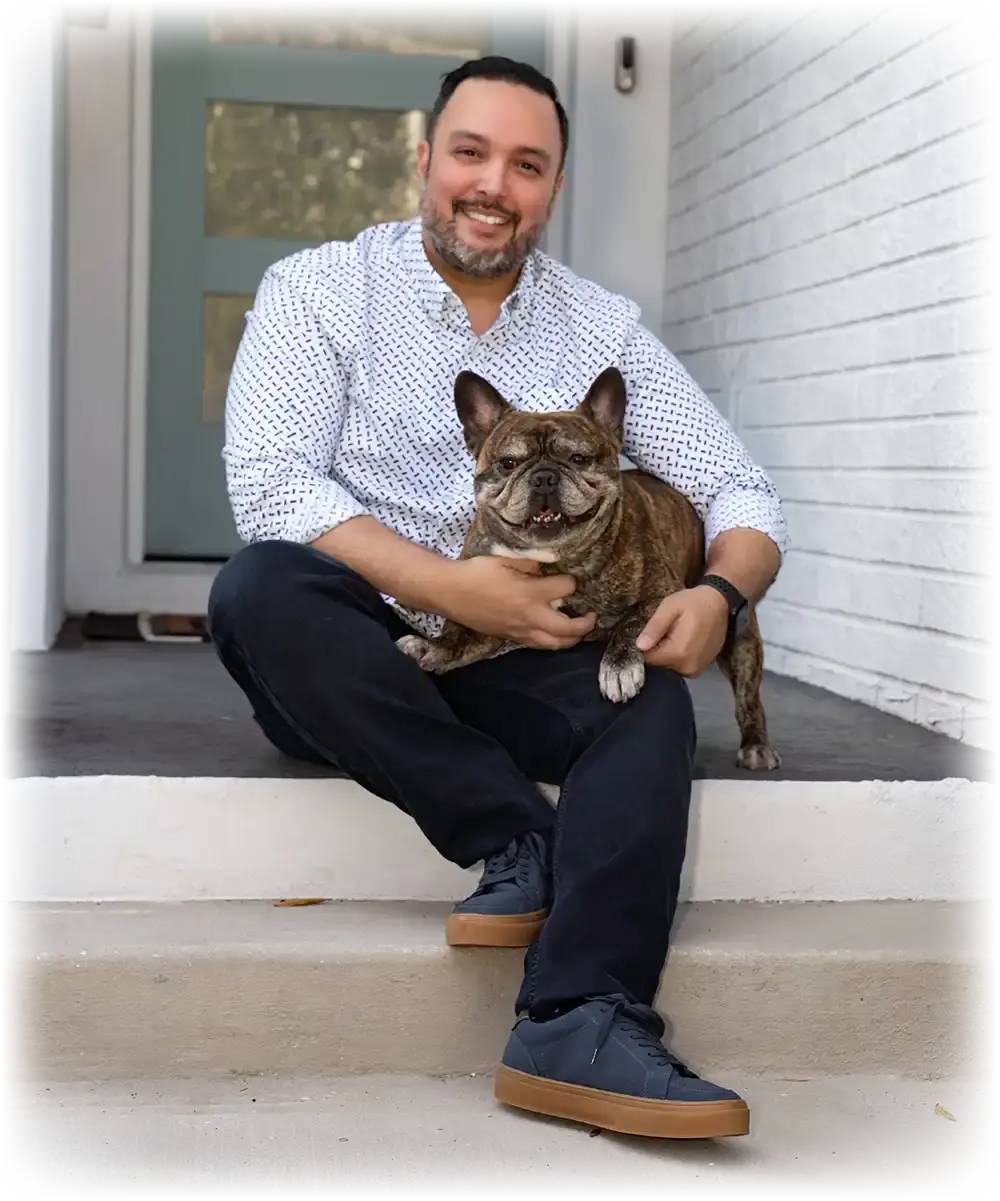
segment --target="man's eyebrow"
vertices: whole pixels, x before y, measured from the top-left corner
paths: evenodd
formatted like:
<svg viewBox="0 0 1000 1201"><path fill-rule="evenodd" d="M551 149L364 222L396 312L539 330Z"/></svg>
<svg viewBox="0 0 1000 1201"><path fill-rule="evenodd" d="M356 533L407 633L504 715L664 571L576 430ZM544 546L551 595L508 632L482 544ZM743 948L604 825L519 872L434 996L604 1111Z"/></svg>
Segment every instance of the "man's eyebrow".
<svg viewBox="0 0 1000 1201"><path fill-rule="evenodd" d="M453 142L461 140L471 141L481 144L486 144L488 140L483 136L472 131L462 130L456 130L451 133L449 141ZM551 155L543 149L529 146L523 146L515 149L515 153L521 155L530 155L538 158L547 163L551 161Z"/></svg>

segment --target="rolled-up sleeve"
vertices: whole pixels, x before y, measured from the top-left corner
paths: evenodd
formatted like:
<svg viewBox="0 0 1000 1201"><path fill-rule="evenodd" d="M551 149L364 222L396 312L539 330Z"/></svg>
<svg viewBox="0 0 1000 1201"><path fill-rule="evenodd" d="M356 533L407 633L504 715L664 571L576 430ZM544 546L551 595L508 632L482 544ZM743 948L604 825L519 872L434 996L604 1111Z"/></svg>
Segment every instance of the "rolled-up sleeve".
<svg viewBox="0 0 1000 1201"><path fill-rule="evenodd" d="M736 434L677 359L646 328L638 326L622 357L621 367L629 397L626 411L624 453L636 466L663 480L689 499L705 526L706 549L721 532L736 528L752 528L769 536L783 556L788 546L788 533L778 493L765 471L755 464Z"/></svg>
<svg viewBox="0 0 1000 1201"><path fill-rule="evenodd" d="M274 267L264 277L247 321L230 378L226 404L226 435L223 453L230 502L239 536L248 543L276 538L305 544L354 516L365 515L369 510L330 475L348 404L344 371L328 332L311 309Z"/></svg>

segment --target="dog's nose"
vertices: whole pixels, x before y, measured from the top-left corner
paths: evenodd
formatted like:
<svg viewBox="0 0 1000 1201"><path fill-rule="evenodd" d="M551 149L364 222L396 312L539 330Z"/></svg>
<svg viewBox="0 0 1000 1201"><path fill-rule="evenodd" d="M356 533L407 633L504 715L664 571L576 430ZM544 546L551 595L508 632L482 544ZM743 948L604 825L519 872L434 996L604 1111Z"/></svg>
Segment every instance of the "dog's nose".
<svg viewBox="0 0 1000 1201"><path fill-rule="evenodd" d="M529 478L530 487L534 490L543 491L554 491L558 483L558 476L556 471L550 468L539 468L534 471Z"/></svg>

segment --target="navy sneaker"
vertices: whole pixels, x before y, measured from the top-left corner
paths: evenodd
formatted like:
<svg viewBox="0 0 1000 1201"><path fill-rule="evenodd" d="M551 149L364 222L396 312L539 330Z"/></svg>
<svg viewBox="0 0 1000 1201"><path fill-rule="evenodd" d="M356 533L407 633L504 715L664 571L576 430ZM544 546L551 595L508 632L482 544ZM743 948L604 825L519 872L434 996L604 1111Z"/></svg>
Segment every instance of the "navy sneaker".
<svg viewBox="0 0 1000 1201"><path fill-rule="evenodd" d="M735 1093L703 1080L663 1048L663 1020L648 1006L628 1002L623 996L597 996L545 1022L519 1018L510 1036L495 1080L495 1098L508 1105L622 1133L667 1138L706 1138L749 1133L749 1106Z"/></svg>
<svg viewBox="0 0 1000 1201"><path fill-rule="evenodd" d="M551 905L551 870L550 835L539 831L531 831L516 838L503 850L488 859L478 887L469 897L456 906L446 925L446 941L451 946L528 947L540 930Z"/></svg>

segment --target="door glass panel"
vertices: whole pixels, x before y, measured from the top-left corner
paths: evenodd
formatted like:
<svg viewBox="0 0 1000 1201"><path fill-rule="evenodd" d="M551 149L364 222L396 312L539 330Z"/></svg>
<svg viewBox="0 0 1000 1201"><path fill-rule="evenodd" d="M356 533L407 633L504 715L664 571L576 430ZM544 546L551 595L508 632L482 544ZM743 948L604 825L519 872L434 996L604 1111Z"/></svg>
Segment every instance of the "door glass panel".
<svg viewBox="0 0 1000 1201"><path fill-rule="evenodd" d="M421 18L409 16L378 16L324 17L315 12L296 16L281 10L265 9L247 11L214 11L209 18L209 40L213 42L309 48L373 51L406 54L454 54L469 58L484 55L489 41L489 26L485 20L465 20L442 15Z"/></svg>
<svg viewBox="0 0 1000 1201"><path fill-rule="evenodd" d="M422 111L397 112L354 108L325 108L211 100L206 107L206 198L205 231L209 236L318 240L348 240L373 223L408 219L418 214L419 186L416 175L416 150L424 135L425 117Z"/></svg>
<svg viewBox="0 0 1000 1201"><path fill-rule="evenodd" d="M203 308L202 375L202 420L207 424L221 424L224 419L226 394L235 356L244 330L246 314L253 308L255 297L251 294L205 294Z"/></svg>

